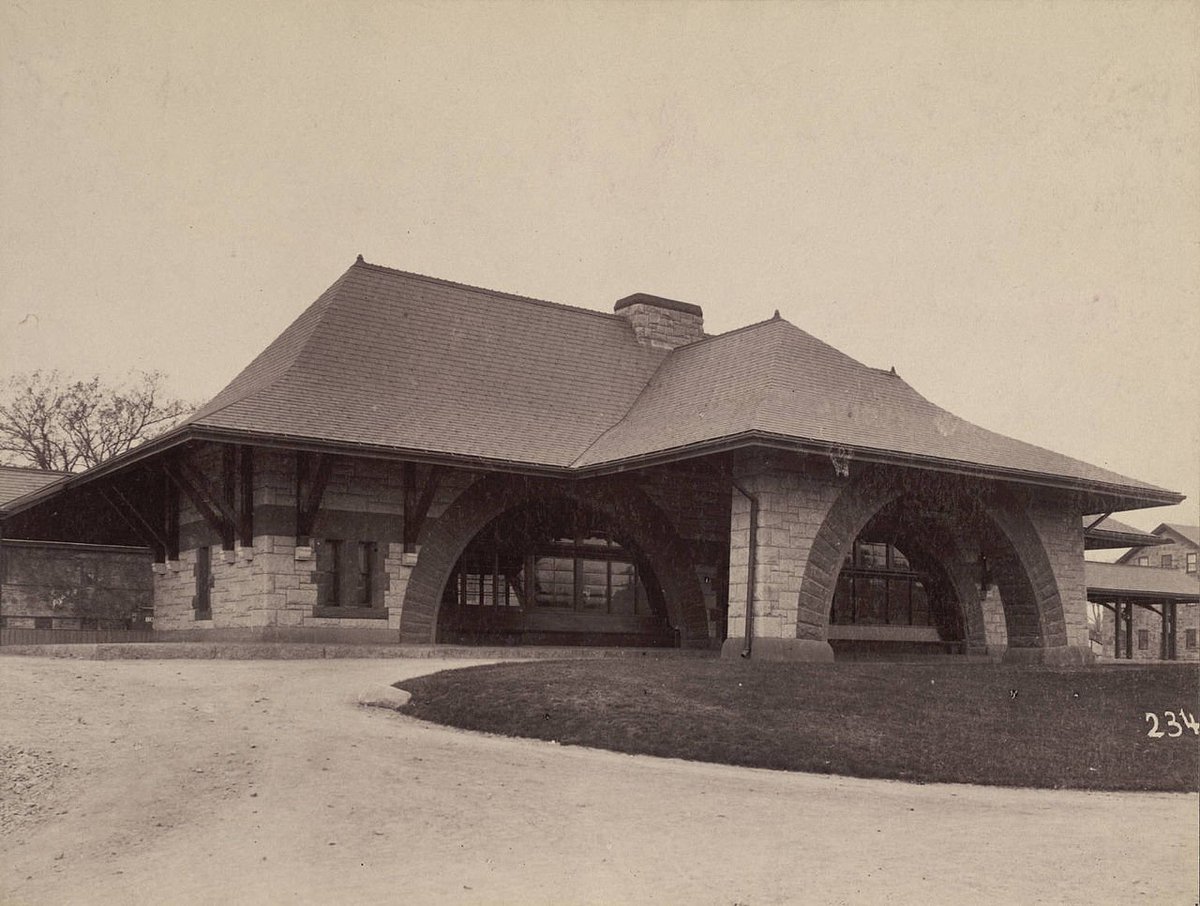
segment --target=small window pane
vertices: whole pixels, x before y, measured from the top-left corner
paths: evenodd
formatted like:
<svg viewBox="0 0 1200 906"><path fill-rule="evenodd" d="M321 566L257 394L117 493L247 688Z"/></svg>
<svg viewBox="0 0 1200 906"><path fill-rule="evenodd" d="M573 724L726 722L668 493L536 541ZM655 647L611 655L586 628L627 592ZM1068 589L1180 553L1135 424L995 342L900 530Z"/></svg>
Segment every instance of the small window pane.
<svg viewBox="0 0 1200 906"><path fill-rule="evenodd" d="M608 587L608 564L604 561L587 560L581 559L578 563L581 579L580 592L581 596L580 607L585 610L598 610L603 611L607 609Z"/></svg>
<svg viewBox="0 0 1200 906"><path fill-rule="evenodd" d="M854 581L852 577L842 572L838 578L832 607L831 622L836 625L849 625L855 621L854 602Z"/></svg>
<svg viewBox="0 0 1200 906"><path fill-rule="evenodd" d="M927 594L921 582L914 580L911 590L912 612L912 624L917 625L931 625L932 621Z"/></svg>
<svg viewBox="0 0 1200 906"><path fill-rule="evenodd" d="M541 607L568 609L572 607L574 596L574 562L573 558L553 557L542 557L537 559L535 568L536 604Z"/></svg>
<svg viewBox="0 0 1200 906"><path fill-rule="evenodd" d="M633 615L636 611L636 594L634 568L632 564L623 562L613 562L611 566L611 577L612 587L610 612L616 614Z"/></svg>
<svg viewBox="0 0 1200 906"><path fill-rule="evenodd" d="M906 578L888 580L888 624L907 624L910 605L910 592L912 581Z"/></svg>

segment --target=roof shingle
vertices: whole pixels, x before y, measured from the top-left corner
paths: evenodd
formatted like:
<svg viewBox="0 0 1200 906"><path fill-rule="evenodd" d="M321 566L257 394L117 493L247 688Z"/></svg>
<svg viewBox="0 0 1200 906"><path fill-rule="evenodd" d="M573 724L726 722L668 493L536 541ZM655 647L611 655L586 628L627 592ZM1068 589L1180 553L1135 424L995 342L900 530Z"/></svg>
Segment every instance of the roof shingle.
<svg viewBox="0 0 1200 906"><path fill-rule="evenodd" d="M624 316L569 307L392 270L358 261L221 393L192 417L188 424L211 428L578 470L601 467L732 438L761 436L883 453L916 461L961 463L992 470L1165 493L1151 485L979 428L930 403L896 375L863 365L778 317L667 352L640 345Z"/></svg>

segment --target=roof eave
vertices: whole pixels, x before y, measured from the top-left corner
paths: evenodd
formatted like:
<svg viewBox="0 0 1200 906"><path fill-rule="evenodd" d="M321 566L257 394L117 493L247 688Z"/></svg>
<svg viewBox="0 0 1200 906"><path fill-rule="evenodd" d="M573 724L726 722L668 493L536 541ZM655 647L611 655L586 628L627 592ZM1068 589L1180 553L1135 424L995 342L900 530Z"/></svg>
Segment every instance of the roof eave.
<svg viewBox="0 0 1200 906"><path fill-rule="evenodd" d="M1085 535L1085 547L1089 550L1100 550L1155 546L1170 543L1168 540L1152 536L1134 535L1126 533L1092 530L1086 530Z"/></svg>
<svg viewBox="0 0 1200 906"><path fill-rule="evenodd" d="M936 457L859 447L849 447L753 431L727 437L588 466L582 469L590 475L611 474L694 457L755 447L764 447L826 456L836 449L849 451L853 460L921 468L974 477L1014 481L1019 483L1089 493L1105 499L1113 511L1178 504L1185 499L1185 495L1163 489L1140 488L1050 474L982 465Z"/></svg>
<svg viewBox="0 0 1200 906"><path fill-rule="evenodd" d="M835 449L834 445L761 432L750 432L581 467L555 465L299 436L246 431L188 423L111 459L83 473L69 476L7 503L0 513L5 518L27 509L63 491L80 486L190 441L237 442L260 446L326 452L352 452L373 457L447 465L455 465L549 477L588 478L636 470L709 455L759 447L825 456ZM919 468L979 478L996 479L1091 494L1103 501L1105 510L1116 511L1177 504L1186 496L1162 489L1137 488L1047 474L979 465L960 461L860 447L838 447L849 451L854 460Z"/></svg>

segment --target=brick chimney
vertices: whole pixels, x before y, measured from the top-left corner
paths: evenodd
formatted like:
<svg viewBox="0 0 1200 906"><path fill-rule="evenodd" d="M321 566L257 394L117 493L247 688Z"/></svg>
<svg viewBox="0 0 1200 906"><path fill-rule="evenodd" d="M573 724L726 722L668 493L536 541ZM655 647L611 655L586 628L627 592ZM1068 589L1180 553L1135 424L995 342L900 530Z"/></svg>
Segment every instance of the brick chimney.
<svg viewBox="0 0 1200 906"><path fill-rule="evenodd" d="M698 306L643 293L636 293L620 300L614 304L614 311L624 316L630 321L639 343L656 348L674 349L704 338L702 309Z"/></svg>

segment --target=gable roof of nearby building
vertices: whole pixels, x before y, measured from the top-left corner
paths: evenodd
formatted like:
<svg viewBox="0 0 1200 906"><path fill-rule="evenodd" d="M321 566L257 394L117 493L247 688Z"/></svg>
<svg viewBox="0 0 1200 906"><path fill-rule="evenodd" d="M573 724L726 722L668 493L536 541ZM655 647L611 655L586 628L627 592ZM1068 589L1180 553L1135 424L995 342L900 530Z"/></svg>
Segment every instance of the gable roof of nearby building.
<svg viewBox="0 0 1200 906"><path fill-rule="evenodd" d="M1200 526L1161 523L1150 533L1151 541L1131 546L1130 550L1120 556L1116 562L1122 564L1128 563L1135 560L1142 555L1142 548L1146 547L1177 543L1200 550Z"/></svg>
<svg viewBox="0 0 1200 906"><path fill-rule="evenodd" d="M1168 532L1173 533L1181 540L1195 547L1200 547L1200 526L1178 524L1162 523L1152 532L1157 536L1161 537Z"/></svg>
<svg viewBox="0 0 1200 906"><path fill-rule="evenodd" d="M69 473L58 472L26 467L0 465L0 512L4 511L8 503L32 493L64 479Z"/></svg>
<svg viewBox="0 0 1200 906"><path fill-rule="evenodd" d="M1179 502L1180 495L973 425L926 400L894 373L867 367L778 317L668 351L639 343L628 318L459 284L370 264L359 259L216 397L174 430L83 475L82 482L194 437L353 450L409 458L437 458L567 474L591 474L763 443L799 450L1085 489L1122 508Z"/></svg>

